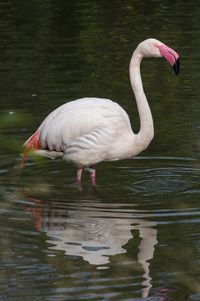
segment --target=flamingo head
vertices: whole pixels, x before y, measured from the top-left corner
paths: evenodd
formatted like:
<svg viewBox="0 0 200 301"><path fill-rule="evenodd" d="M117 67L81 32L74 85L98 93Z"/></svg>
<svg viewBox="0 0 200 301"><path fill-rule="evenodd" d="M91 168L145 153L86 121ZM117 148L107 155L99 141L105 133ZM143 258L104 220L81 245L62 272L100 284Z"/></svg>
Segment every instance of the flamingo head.
<svg viewBox="0 0 200 301"><path fill-rule="evenodd" d="M161 42L158 40L151 38L141 42L138 46L138 48L140 52L143 57L164 57L173 67L175 74L177 74L178 76L180 66L180 62L178 53L174 50Z"/></svg>

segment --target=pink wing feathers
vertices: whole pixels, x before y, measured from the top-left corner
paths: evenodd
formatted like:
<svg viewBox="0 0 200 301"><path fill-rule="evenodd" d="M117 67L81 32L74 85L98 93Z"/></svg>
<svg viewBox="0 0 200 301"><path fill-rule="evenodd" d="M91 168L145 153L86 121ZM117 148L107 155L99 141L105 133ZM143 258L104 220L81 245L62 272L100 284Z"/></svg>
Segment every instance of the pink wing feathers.
<svg viewBox="0 0 200 301"><path fill-rule="evenodd" d="M24 146L24 150L21 156L22 158L20 163L20 167L23 168L24 166L24 162L26 158L26 154L32 150L35 150L40 149L40 145L39 136L40 134L38 130L24 143L23 148Z"/></svg>

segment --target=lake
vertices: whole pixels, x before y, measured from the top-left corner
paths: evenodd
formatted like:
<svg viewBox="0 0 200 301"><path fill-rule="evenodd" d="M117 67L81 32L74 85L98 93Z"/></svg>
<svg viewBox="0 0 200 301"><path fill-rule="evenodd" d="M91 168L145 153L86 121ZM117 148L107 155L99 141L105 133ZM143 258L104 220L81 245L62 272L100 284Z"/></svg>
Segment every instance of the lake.
<svg viewBox="0 0 200 301"><path fill-rule="evenodd" d="M2 0L0 6L0 71L1 75L0 128L0 194L1 198L0 207L0 301L42 300L55 301L71 300L132 301L200 300L200 103L200 74L199 70L200 26L200 6L193 0L187 3L182 1L134 1L128 0L104 1L59 1L38 1L16 2ZM142 79L154 119L155 136L149 148L136 157L128 160L101 163L97 167L97 184L95 188L90 188L87 172L84 172L82 190L78 189L75 183L76 170L64 161L32 158L27 159L24 171L19 169L21 145L37 129L44 117L61 104L82 97L102 97L117 101L129 114L134 131L139 130L139 118L129 79L128 69L131 56L138 43L149 37L157 38L180 53L181 63L180 75L176 76L168 63L162 59L145 59L142 63Z"/></svg>

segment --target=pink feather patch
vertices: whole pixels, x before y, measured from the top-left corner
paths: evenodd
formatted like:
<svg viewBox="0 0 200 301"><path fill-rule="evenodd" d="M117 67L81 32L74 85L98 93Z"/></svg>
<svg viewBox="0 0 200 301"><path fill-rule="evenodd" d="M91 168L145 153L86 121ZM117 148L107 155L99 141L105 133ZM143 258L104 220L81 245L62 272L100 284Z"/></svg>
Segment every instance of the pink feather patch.
<svg viewBox="0 0 200 301"><path fill-rule="evenodd" d="M40 149L40 143L39 138L40 134L39 131L37 131L25 142L24 147L24 151L21 156L20 167L21 168L25 167L24 166L24 161L26 160L26 156L27 152L32 151L30 150L35 150Z"/></svg>
<svg viewBox="0 0 200 301"><path fill-rule="evenodd" d="M26 150L33 149L40 149L40 145L39 136L40 135L39 131L37 131L25 142L25 146Z"/></svg>

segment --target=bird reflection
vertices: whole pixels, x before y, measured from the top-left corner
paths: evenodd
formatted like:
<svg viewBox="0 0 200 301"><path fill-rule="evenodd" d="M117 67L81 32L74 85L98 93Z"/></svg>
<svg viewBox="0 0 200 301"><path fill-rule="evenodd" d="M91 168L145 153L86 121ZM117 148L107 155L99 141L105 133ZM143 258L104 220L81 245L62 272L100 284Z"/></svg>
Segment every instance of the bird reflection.
<svg viewBox="0 0 200 301"><path fill-rule="evenodd" d="M25 209L31 212L34 218L35 228L39 231L45 232L48 238L47 242L52 245L48 249L55 250L60 250L64 251L66 255L79 256L90 264L95 265L99 268L107 268L105 265L109 264L111 256L127 252L125 246L129 240L133 238L133 234L137 235L136 231L139 233L140 241L138 248L137 261L141 266L143 270L143 283L142 297L147 297L151 287L150 264L149 260L153 259L155 246L157 243L157 237L156 222L147 219L152 216L148 211L138 211L128 204L121 205L104 203L88 200L71 203L60 203L44 202L29 197Z"/></svg>

